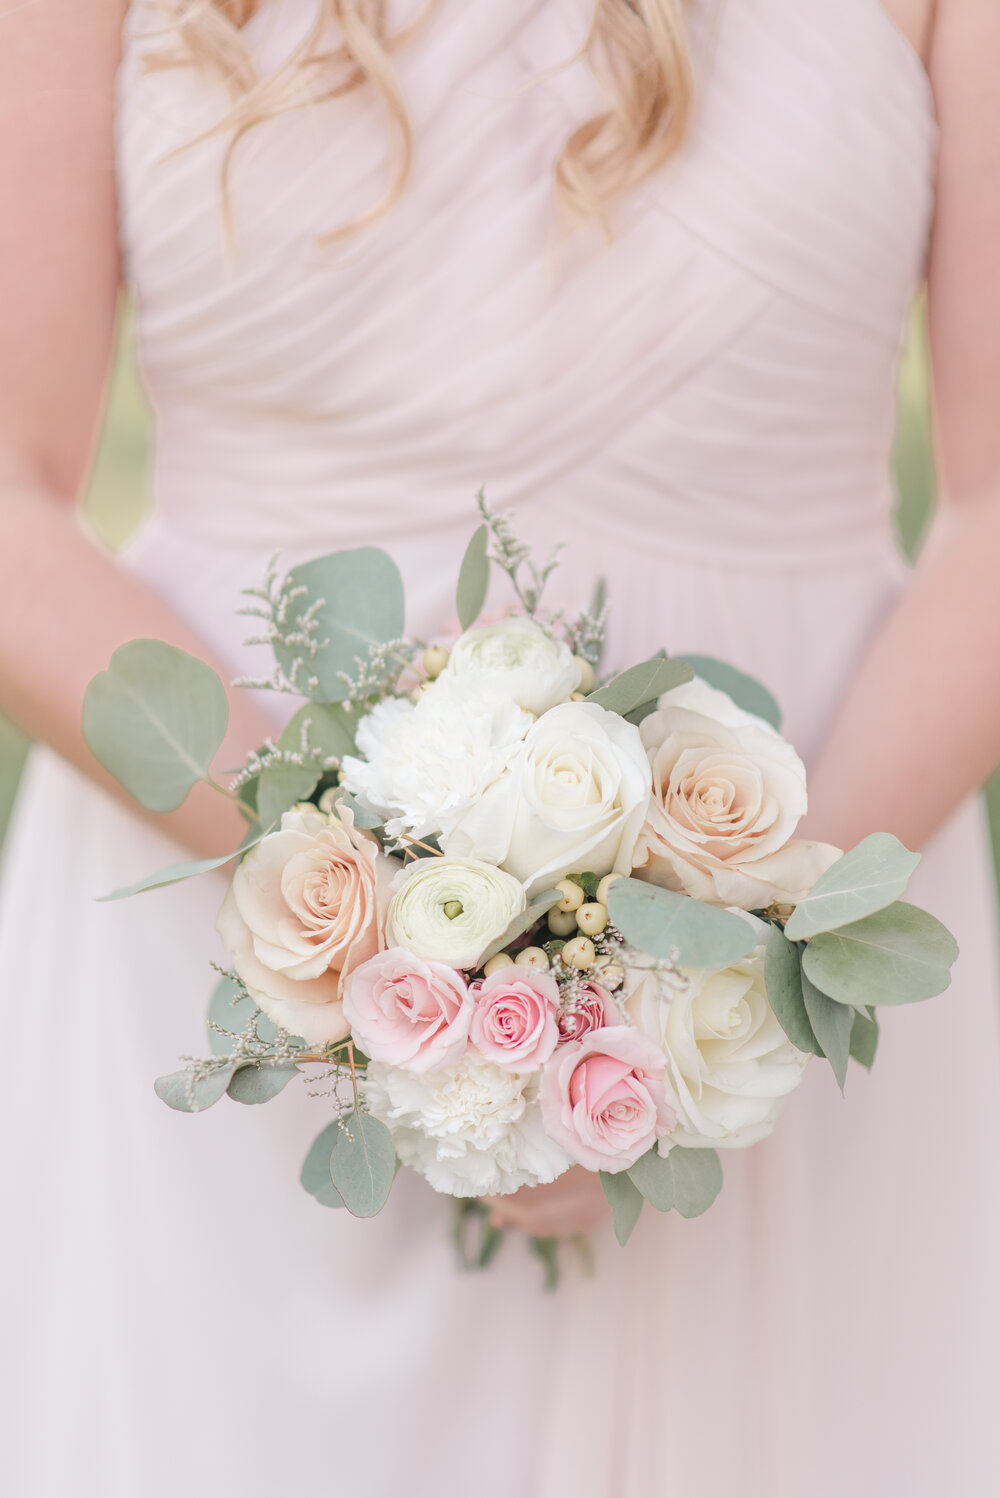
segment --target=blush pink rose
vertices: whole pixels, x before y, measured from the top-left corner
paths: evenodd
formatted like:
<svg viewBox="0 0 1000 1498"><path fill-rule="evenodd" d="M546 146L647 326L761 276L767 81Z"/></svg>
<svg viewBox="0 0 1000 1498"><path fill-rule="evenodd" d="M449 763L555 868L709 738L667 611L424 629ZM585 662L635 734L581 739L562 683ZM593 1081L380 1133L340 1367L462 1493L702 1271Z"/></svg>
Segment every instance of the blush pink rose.
<svg viewBox="0 0 1000 1498"><path fill-rule="evenodd" d="M558 985L552 975L514 966L495 972L473 988L475 1005L470 1026L470 1039L483 1056L501 1066L516 1071L535 1070L549 1059L559 1041L559 1030L556 1016L559 999Z"/></svg>
<svg viewBox="0 0 1000 1498"><path fill-rule="evenodd" d="M667 1102L664 1089L665 1059L657 1046L631 1025L600 1028L560 1048L543 1072L540 1091L541 1112L547 1133L586 1169L616 1173L626 1170L676 1125L676 1114Z"/></svg>
<svg viewBox="0 0 1000 1498"><path fill-rule="evenodd" d="M571 998L563 1000L557 1018L561 1044L582 1039L587 1034L597 1029L616 1026L626 1023L623 1015L610 992L595 982L582 982L573 988Z"/></svg>
<svg viewBox="0 0 1000 1498"><path fill-rule="evenodd" d="M466 1048L473 998L462 976L450 967L420 958L400 947L384 950L355 969L343 985L343 1012L356 1042L370 1059L422 1074L456 1060Z"/></svg>

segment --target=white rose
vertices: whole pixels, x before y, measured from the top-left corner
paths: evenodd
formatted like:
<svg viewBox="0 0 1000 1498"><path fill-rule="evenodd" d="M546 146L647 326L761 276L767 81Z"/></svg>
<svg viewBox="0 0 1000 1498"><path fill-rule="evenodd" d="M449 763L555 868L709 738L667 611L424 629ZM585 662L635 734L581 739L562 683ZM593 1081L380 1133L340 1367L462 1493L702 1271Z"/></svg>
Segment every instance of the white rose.
<svg viewBox="0 0 1000 1498"><path fill-rule="evenodd" d="M217 929L251 997L276 1024L314 1044L339 1040L350 1033L341 1004L341 984L351 971L383 948L382 930L392 882L400 867L398 862L382 854L372 835L354 828L352 812L345 810L340 820L313 811L284 813L280 830L268 834L248 852L236 870L217 919Z"/></svg>
<svg viewBox="0 0 1000 1498"><path fill-rule="evenodd" d="M766 925L748 916L760 930L761 942L746 958L723 969L683 969L689 987L679 990L653 970L632 970L626 975L627 1009L634 1022L662 1048L667 1060L668 1095L676 1108L679 1123L665 1145L742 1149L768 1136L787 1097L798 1086L809 1059L789 1042L769 1004L765 983Z"/></svg>
<svg viewBox="0 0 1000 1498"><path fill-rule="evenodd" d="M530 618L512 617L466 630L454 645L444 677L462 686L498 694L537 716L566 699L581 685L581 667L566 644L553 638Z"/></svg>
<svg viewBox="0 0 1000 1498"><path fill-rule="evenodd" d="M537 1075L517 1073L480 1058L471 1050L454 1066L423 1074L372 1062L367 1066L364 1093L371 1112L389 1127L400 1161L418 1170L435 1190L459 1197L505 1194L524 1186L551 1182L573 1164L569 1156L545 1133L537 1100Z"/></svg>
<svg viewBox="0 0 1000 1498"><path fill-rule="evenodd" d="M828 844L793 839L792 835L807 806L805 767L796 752L768 723L738 708L727 695L696 679L661 696L657 710L642 721L640 732L652 767L653 790L648 817L636 844L634 860L639 877L710 903L749 909L765 908L774 901L796 903L841 853Z"/></svg>
<svg viewBox="0 0 1000 1498"><path fill-rule="evenodd" d="M346 757L342 764L341 783L372 812L384 817L390 838L406 834L417 839L446 831L508 766L532 719L512 701L488 695L442 677L425 690L415 705L405 698L386 698L358 723L356 745L365 758Z"/></svg>
<svg viewBox="0 0 1000 1498"><path fill-rule="evenodd" d="M445 845L447 853L476 855L502 867L525 883L529 896L553 884L569 872L629 873L635 842L646 815L650 793L649 764L637 729L619 716L592 703L561 704L542 716L528 733L508 773L495 782L457 824Z"/></svg>
<svg viewBox="0 0 1000 1498"><path fill-rule="evenodd" d="M506 931L512 920L523 912L527 905L524 888L518 880L491 864L472 859L445 857L429 857L415 861L397 877L386 923L388 946L406 948L419 957L461 969L474 967L487 946Z"/></svg>

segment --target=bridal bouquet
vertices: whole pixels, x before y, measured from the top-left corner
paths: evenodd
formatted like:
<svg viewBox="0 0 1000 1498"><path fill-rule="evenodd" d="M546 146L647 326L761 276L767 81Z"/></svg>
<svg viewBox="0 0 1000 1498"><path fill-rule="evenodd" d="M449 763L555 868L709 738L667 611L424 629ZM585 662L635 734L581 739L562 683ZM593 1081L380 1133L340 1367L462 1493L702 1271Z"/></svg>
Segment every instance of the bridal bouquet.
<svg viewBox="0 0 1000 1498"><path fill-rule="evenodd" d="M83 729L96 756L147 809L171 811L199 780L238 800L250 826L231 857L169 868L107 898L136 893L235 862L216 925L231 958L209 1006L210 1055L155 1083L168 1106L196 1113L223 1098L261 1105L303 1073L329 1115L302 1164L301 1183L322 1205L369 1217L384 1205L400 1163L483 1216L477 1199L551 1181L576 1164L599 1174L623 1244L645 1205L691 1217L709 1208L723 1183L718 1150L747 1148L766 1137L812 1056L826 1058L843 1088L849 1057L870 1068L878 1040L877 1007L927 999L947 987L957 946L934 917L900 899L918 859L887 833L870 836L849 853L794 837L807 803L804 765L781 733L777 704L762 686L716 659L658 655L604 680L600 667L606 610L602 597L572 620L541 607L554 559L541 569L480 495L481 522L466 552L457 585L458 629L450 645L405 639L403 579L388 554L373 548L337 552L267 578L247 604L275 661L268 678L238 684L290 694L301 702L283 730L221 786L209 769L227 729L226 690L207 665L159 641L132 641L88 688ZM517 612L480 623L493 565L508 576Z"/></svg>

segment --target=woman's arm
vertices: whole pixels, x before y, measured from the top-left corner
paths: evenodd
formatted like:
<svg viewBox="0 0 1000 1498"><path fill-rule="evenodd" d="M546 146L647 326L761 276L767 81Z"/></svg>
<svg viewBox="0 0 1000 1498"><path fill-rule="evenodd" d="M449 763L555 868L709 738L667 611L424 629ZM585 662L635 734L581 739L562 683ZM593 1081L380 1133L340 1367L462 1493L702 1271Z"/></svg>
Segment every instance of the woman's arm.
<svg viewBox="0 0 1000 1498"><path fill-rule="evenodd" d="M942 129L937 198L929 271L929 305L941 508L912 582L868 654L810 777L809 833L848 847L874 829L892 830L910 847L919 848L970 790L981 785L1000 758L1000 97L995 84L1000 61L1000 6L976 0L939 0L929 65Z"/></svg>
<svg viewBox="0 0 1000 1498"><path fill-rule="evenodd" d="M119 278L113 142L114 86L125 0L0 0L0 528L0 703L17 721L132 806L125 792L100 769L83 742L80 724L84 688L122 642L135 637L159 637L217 664L184 622L91 541L78 521L76 503L88 469L99 422L111 351ZM153 820L197 853L220 853L236 846L246 826L237 810L205 786L198 786L179 811ZM230 766L266 736L270 726L245 692L231 698L230 728L218 762Z"/></svg>

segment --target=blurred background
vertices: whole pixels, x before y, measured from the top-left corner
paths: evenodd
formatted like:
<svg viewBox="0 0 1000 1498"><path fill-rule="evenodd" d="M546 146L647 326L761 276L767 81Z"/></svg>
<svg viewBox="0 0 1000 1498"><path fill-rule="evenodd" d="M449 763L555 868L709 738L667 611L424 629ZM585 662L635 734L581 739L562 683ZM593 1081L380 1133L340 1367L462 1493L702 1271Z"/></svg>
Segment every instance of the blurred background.
<svg viewBox="0 0 1000 1498"><path fill-rule="evenodd" d="M108 396L103 430L87 489L86 508L92 527L112 547L120 546L142 518L149 501L146 463L152 426L135 369L130 308L123 301L119 319L115 365ZM935 479L929 415L929 379L923 302L919 300L912 311L908 340L899 367L897 433L895 463L900 543L908 556L914 556L935 502ZM13 726L0 716L0 841L7 824L28 743ZM1000 867L1000 775L986 788L993 833L994 855Z"/></svg>

